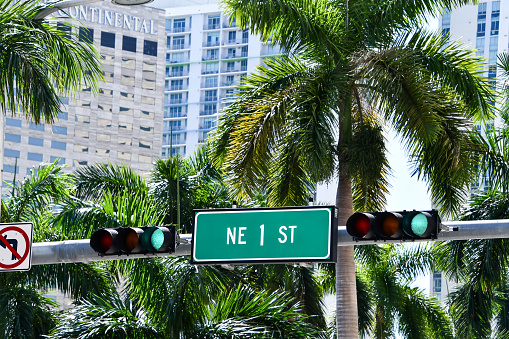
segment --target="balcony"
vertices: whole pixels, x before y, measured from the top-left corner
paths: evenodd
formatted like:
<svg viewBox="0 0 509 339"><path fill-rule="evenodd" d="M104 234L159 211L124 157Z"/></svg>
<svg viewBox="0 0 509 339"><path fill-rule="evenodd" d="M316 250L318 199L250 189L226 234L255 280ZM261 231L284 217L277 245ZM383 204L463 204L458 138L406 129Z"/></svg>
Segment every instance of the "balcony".
<svg viewBox="0 0 509 339"><path fill-rule="evenodd" d="M238 68L232 67L230 67L225 69L224 68L223 73L225 73L240 72L242 71Z"/></svg>
<svg viewBox="0 0 509 339"><path fill-rule="evenodd" d="M188 85L172 85L168 86L165 86L165 90L168 91L179 91L186 90L188 89Z"/></svg>
<svg viewBox="0 0 509 339"><path fill-rule="evenodd" d="M217 70L205 70L200 74L205 75L212 74L216 74L220 72Z"/></svg>
<svg viewBox="0 0 509 339"><path fill-rule="evenodd" d="M204 100L202 101L207 102L217 102L218 98L217 96L207 96L209 97L204 97Z"/></svg>
<svg viewBox="0 0 509 339"><path fill-rule="evenodd" d="M190 47L190 45L188 44L183 43L179 44L172 44L171 46L167 46L167 50L180 50L189 49Z"/></svg>
<svg viewBox="0 0 509 339"><path fill-rule="evenodd" d="M208 24L204 25L203 29L206 30L215 30L220 29L220 23L216 23L212 24Z"/></svg>
<svg viewBox="0 0 509 339"><path fill-rule="evenodd" d="M163 132L179 131L186 130L186 126L173 125L173 127L168 126L168 127L163 128Z"/></svg>
<svg viewBox="0 0 509 339"><path fill-rule="evenodd" d="M218 83L216 82L212 83L203 83L201 86L201 88L216 88L218 85Z"/></svg>
<svg viewBox="0 0 509 339"><path fill-rule="evenodd" d="M166 99L165 104L170 105L176 105L183 104L187 104L187 98L183 98L179 99L173 99L167 100Z"/></svg>
<svg viewBox="0 0 509 339"><path fill-rule="evenodd" d="M182 58L170 60L168 59L165 61L169 64L184 63L188 63L190 62L190 58L188 57L184 58Z"/></svg>
<svg viewBox="0 0 509 339"><path fill-rule="evenodd" d="M203 47L215 47L220 46L220 42L218 41L207 41L203 43Z"/></svg>
<svg viewBox="0 0 509 339"><path fill-rule="evenodd" d="M224 45L230 45L247 44L248 42L248 38L245 38L241 39L232 39L222 43Z"/></svg>
<svg viewBox="0 0 509 339"><path fill-rule="evenodd" d="M216 111L212 110L208 110L204 111L200 111L199 115L202 116L208 116L212 115L217 114L217 109Z"/></svg>
<svg viewBox="0 0 509 339"><path fill-rule="evenodd" d="M223 82L222 85L223 87L227 87L237 85L238 83L234 81L225 81L227 82Z"/></svg>
<svg viewBox="0 0 509 339"><path fill-rule="evenodd" d="M204 129L209 130L214 128L217 127L217 122L209 122L201 124L200 123L199 129Z"/></svg>
<svg viewBox="0 0 509 339"><path fill-rule="evenodd" d="M203 56L202 61L210 61L219 60L219 59L218 55L208 55L204 57Z"/></svg>
<svg viewBox="0 0 509 339"><path fill-rule="evenodd" d="M187 76L189 75L189 71L177 71L173 72L168 72L166 73L166 77L178 77Z"/></svg>
<svg viewBox="0 0 509 339"><path fill-rule="evenodd" d="M185 138L179 138L171 141L172 146L174 146L185 145L186 141ZM170 141L168 140L163 142L163 146L170 146Z"/></svg>
<svg viewBox="0 0 509 339"><path fill-rule="evenodd" d="M164 118L168 119L172 119L177 118L187 117L187 112L165 112L164 114Z"/></svg>
<svg viewBox="0 0 509 339"><path fill-rule="evenodd" d="M172 28L167 28L165 29L166 33L179 33L190 32L190 27L174 27Z"/></svg>
<svg viewBox="0 0 509 339"><path fill-rule="evenodd" d="M225 28L236 28L237 26L235 21L234 21L230 23L229 19L228 21L223 23L222 27Z"/></svg>

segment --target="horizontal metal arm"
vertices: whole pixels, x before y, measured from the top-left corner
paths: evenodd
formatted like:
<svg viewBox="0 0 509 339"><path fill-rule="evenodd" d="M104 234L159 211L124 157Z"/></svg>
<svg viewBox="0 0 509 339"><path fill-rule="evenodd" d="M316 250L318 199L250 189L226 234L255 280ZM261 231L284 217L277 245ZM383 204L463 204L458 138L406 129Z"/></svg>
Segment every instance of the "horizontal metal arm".
<svg viewBox="0 0 509 339"><path fill-rule="evenodd" d="M32 247L32 265L86 262L140 258L172 256L191 255L191 234L180 234L181 243L174 253L138 254L127 255L101 256L90 248L90 239L78 240L73 240L57 242L34 243ZM454 240L509 238L509 220L463 221L444 222L442 225L452 230L457 227L458 231L440 232L437 240L441 241ZM346 231L345 225L338 228L338 246L366 245L373 244L383 244L384 241L363 240L355 241ZM418 239L414 242L421 242L430 241L429 239ZM402 241L392 240L386 243L403 243Z"/></svg>

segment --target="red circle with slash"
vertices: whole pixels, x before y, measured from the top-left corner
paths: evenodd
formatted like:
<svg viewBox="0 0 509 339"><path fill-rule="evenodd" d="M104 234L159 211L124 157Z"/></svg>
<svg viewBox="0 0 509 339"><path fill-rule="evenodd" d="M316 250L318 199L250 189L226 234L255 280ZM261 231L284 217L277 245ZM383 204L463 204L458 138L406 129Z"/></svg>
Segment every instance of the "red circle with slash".
<svg viewBox="0 0 509 339"><path fill-rule="evenodd" d="M14 268L18 266L27 258L30 251L30 247L29 240L28 236L24 230L16 226L10 226L4 228L0 230L0 240L18 260L18 261L12 264L4 264L0 262L0 268L9 269ZM2 234L8 231L15 231L20 233L23 237L26 243L26 249L24 255L20 256L17 252L5 239Z"/></svg>

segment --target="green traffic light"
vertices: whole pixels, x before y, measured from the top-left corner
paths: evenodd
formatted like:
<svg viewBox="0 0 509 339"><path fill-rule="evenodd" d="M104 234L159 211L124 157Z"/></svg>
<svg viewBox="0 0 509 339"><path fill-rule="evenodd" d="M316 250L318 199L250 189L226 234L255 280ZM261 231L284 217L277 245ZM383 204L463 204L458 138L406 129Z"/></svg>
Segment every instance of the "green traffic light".
<svg viewBox="0 0 509 339"><path fill-rule="evenodd" d="M428 227L428 222L427 218L423 213L419 213L412 218L411 223L411 229L413 233L417 236L421 237L426 231Z"/></svg>
<svg viewBox="0 0 509 339"><path fill-rule="evenodd" d="M154 230L150 238L150 241L152 246L156 251L160 249L163 246L165 238L163 231L160 229L158 228Z"/></svg>

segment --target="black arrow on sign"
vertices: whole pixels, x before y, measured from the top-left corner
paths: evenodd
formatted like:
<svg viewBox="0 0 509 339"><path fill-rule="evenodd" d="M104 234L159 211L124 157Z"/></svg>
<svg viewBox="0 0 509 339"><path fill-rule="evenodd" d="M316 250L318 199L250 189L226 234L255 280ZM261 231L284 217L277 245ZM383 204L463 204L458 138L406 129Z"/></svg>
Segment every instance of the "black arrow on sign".
<svg viewBox="0 0 509 339"><path fill-rule="evenodd" d="M12 252L12 256L11 260L20 259L14 254L16 253L17 255L17 251L18 241L15 239L7 239L7 236L1 236L6 240L0 239L0 246L5 249L7 246L6 241L12 247L8 249ZM14 249L14 252L11 250Z"/></svg>

